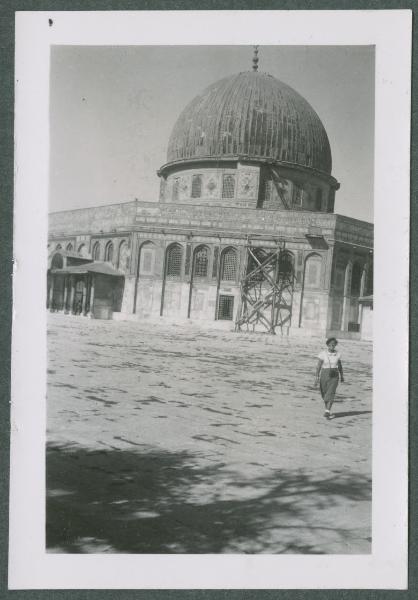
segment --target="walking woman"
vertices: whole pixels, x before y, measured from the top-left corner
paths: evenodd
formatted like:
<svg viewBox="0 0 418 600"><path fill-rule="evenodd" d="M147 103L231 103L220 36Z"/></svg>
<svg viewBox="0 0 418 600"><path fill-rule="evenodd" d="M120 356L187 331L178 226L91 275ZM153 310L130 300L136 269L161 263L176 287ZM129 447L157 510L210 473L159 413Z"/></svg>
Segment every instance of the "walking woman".
<svg viewBox="0 0 418 600"><path fill-rule="evenodd" d="M318 362L316 371L315 388L319 384L321 395L325 404L325 410L324 417L328 419L332 419L331 408L334 401L335 395L339 380L344 383L343 369L340 354L336 349L338 342L336 338L332 337L326 340L327 349L320 352L318 356Z"/></svg>

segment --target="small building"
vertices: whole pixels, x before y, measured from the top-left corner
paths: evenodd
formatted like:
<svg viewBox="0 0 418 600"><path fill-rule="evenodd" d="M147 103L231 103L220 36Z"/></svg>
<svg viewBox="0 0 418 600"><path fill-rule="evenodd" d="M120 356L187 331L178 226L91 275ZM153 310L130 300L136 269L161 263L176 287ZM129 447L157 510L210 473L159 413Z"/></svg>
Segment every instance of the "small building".
<svg viewBox="0 0 418 600"><path fill-rule="evenodd" d="M98 317L105 315L120 319L165 319L173 321L192 320L203 324L247 331L334 334L360 338L360 299L372 293L373 224L334 214L335 195L340 185L333 176L331 151L326 131L314 109L296 91L268 74L258 72L256 62L253 71L239 73L214 83L189 103L178 118L168 142L167 161L160 169L160 197L100 207L51 213L49 228L49 250L52 262L60 255L83 260L82 264L69 263L51 269L50 298L69 298L81 297L83 313ZM54 300L54 309L66 310L68 300ZM98 285L106 296L105 304L99 304ZM94 279L94 311L91 310L91 291ZM73 282L67 288L62 282L64 277Z"/></svg>
<svg viewBox="0 0 418 600"><path fill-rule="evenodd" d="M122 303L124 280L124 274L105 262L93 262L85 258L77 264L72 264L72 257L66 253L54 252L51 262L51 267L48 272L47 307L53 312L62 312L66 314L89 316L95 318L108 319L112 318L114 312L120 312Z"/></svg>

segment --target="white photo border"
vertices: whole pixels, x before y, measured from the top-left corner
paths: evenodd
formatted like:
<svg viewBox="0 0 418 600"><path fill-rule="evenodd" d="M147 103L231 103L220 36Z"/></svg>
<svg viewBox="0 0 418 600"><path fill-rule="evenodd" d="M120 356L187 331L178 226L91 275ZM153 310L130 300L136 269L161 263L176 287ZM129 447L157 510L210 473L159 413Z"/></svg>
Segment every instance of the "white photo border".
<svg viewBox="0 0 418 600"><path fill-rule="evenodd" d="M409 198L411 39L412 12L408 10L372 10L364 11L150 11L16 12L15 135L14 300L13 311L9 574L9 589L407 589L408 493L408 324L409 280ZM374 323L372 554L364 555L89 555L48 554L45 550L46 324L46 295L45 274L47 239L49 144L49 69L50 45L81 45L355 45L375 45L376 51L375 160L374 212L375 216Z"/></svg>

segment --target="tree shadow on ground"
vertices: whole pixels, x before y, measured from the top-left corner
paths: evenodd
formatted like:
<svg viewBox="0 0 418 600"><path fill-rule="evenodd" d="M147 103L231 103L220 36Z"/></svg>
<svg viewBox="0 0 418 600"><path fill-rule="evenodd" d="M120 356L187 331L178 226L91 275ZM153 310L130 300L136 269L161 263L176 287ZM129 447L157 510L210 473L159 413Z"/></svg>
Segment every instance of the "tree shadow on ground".
<svg viewBox="0 0 418 600"><path fill-rule="evenodd" d="M269 476L244 479L224 469L222 463L212 467L201 467L192 454L186 452L170 453L142 447L137 452L118 449L92 450L71 446L49 446L47 450L47 517L46 538L48 551L72 553L106 552L127 553L220 553L225 552L324 553L321 544L312 543L317 529L320 536L326 529L343 541L351 539L352 531L329 525L317 527L305 516L345 501L370 501L371 481L363 476L331 476L326 479L315 479L299 471L278 471ZM223 491L233 491L226 499Z"/></svg>

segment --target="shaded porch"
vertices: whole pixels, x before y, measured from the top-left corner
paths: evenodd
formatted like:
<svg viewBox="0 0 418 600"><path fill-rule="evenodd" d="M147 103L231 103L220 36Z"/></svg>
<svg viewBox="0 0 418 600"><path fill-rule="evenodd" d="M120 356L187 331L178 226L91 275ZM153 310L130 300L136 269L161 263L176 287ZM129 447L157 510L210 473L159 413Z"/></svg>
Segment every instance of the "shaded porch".
<svg viewBox="0 0 418 600"><path fill-rule="evenodd" d="M52 312L61 312L81 316L87 316L99 319L111 319L114 312L119 312L121 308L124 285L124 274L106 262L88 262L83 264L58 268L52 267L48 273L47 308Z"/></svg>

